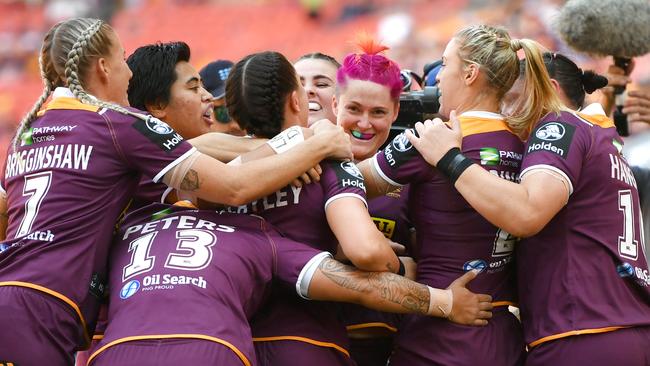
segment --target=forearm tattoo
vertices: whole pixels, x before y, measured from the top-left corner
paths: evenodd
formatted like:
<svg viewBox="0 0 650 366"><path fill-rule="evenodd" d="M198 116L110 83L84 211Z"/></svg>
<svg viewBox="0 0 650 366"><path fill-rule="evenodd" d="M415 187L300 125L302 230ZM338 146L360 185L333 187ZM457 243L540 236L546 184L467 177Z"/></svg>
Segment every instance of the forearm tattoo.
<svg viewBox="0 0 650 366"><path fill-rule="evenodd" d="M181 190L186 191L194 191L200 188L200 182L198 172L197 172L193 169L189 169L186 174L181 183L180 188Z"/></svg>
<svg viewBox="0 0 650 366"><path fill-rule="evenodd" d="M320 263L319 268L322 273L329 279L340 286L353 291L374 295L386 301L396 304L398 304L408 312L414 313L427 314L429 308L430 296L429 290L426 286L407 279L401 276L387 272L368 272L362 271L350 266L347 266L333 259L325 259Z"/></svg>

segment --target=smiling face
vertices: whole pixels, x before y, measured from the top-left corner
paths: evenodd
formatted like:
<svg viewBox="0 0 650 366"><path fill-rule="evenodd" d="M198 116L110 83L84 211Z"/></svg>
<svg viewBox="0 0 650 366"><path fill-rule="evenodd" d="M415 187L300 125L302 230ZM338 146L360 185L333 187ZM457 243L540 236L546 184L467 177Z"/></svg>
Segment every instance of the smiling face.
<svg viewBox="0 0 650 366"><path fill-rule="evenodd" d="M456 40L452 39L447 45L442 56L442 63L441 68L436 77L440 92L440 99L439 97L440 108L439 113L446 118L449 118L449 113L453 110L458 110L463 103L463 98L464 90L466 85L464 79L465 72L464 68L465 64L460 58L458 50L459 46Z"/></svg>
<svg viewBox="0 0 650 366"><path fill-rule="evenodd" d="M309 125L321 119L328 119L334 123L336 117L332 108L332 102L335 90L337 68L329 61L318 59L304 59L295 63L294 67L300 78L300 82L306 91L309 104Z"/></svg>
<svg viewBox="0 0 650 366"><path fill-rule="evenodd" d="M157 117L163 120L167 123L186 139L190 139L214 130L215 124L213 113L212 95L206 90L202 86L199 74L188 62L182 61L177 63L175 68L176 76L176 81L171 85L169 103L157 113Z"/></svg>
<svg viewBox="0 0 650 366"><path fill-rule="evenodd" d="M386 140L389 134L391 125L397 117L399 103L390 97L390 88L370 81L355 80L353 79L348 81L345 87L335 99L334 110L337 115L337 123L351 136L353 156L357 160L363 160L372 156Z"/></svg>

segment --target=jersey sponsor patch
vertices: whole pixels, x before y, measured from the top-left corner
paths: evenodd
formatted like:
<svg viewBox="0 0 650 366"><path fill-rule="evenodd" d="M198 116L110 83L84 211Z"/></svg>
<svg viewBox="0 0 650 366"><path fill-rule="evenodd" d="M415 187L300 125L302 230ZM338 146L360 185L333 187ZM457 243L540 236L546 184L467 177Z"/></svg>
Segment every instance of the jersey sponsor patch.
<svg viewBox="0 0 650 366"><path fill-rule="evenodd" d="M391 143L384 148L383 153L386 160L392 169L396 169L420 153L415 149L406 136L405 131L395 137ZM417 136L417 131L413 129L410 130Z"/></svg>
<svg viewBox="0 0 650 366"><path fill-rule="evenodd" d="M384 236L389 239L392 239L393 236L395 231L396 222L393 220L376 217L371 217L371 218L379 231L381 231Z"/></svg>
<svg viewBox="0 0 650 366"><path fill-rule="evenodd" d="M544 151L554 153L565 159L568 155L575 131L575 126L559 121L555 121L545 123L534 130L528 143L526 149L526 155L537 152Z"/></svg>
<svg viewBox="0 0 650 366"><path fill-rule="evenodd" d="M338 168L335 168L337 178L342 189L343 188L353 187L361 189L365 191L364 177L357 167L353 162L341 162L335 166Z"/></svg>
<svg viewBox="0 0 650 366"><path fill-rule="evenodd" d="M147 116L147 120L138 119L133 123L133 127L166 152L170 152L180 145L183 140L183 137L172 129L168 124L152 116Z"/></svg>

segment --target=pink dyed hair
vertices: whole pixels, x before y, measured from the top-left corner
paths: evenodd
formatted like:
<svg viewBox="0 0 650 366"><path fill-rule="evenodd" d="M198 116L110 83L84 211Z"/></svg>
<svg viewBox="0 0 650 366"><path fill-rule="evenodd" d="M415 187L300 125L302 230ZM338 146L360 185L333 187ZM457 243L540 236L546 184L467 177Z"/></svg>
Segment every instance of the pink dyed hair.
<svg viewBox="0 0 650 366"><path fill-rule="evenodd" d="M403 86L400 76L400 69L398 64L379 53L389 48L378 43L370 37L366 36L357 42L363 53L356 53L348 54L344 59L342 65L337 72L337 81L339 88L344 89L349 79L355 80L370 81L388 87L390 91L390 95L392 99L398 99Z"/></svg>

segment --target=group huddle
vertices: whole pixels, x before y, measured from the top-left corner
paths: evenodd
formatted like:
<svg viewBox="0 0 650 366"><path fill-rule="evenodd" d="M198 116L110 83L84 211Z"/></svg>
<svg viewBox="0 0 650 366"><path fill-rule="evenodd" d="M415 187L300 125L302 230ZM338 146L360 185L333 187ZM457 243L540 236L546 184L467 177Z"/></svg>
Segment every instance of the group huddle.
<svg viewBox="0 0 650 366"><path fill-rule="evenodd" d="M440 92L438 119L415 122L415 127L388 139L405 85L398 65L381 53L387 48L369 39L360 42L361 52L347 55L341 62L319 52L307 54L292 64L279 52L254 53L233 64L213 63L199 73L190 64L190 49L183 41L142 46L127 58L117 33L102 20L79 18L58 23L45 36L39 60L45 91L19 126L0 177L0 348L0 365L357 365L361 366L468 365L650 365L650 284L637 182L622 152L623 141L600 104L585 105L585 94L607 85L606 78L583 71L563 55L544 52L534 40L512 39L503 28L481 25L461 28L448 43L434 77Z"/></svg>

